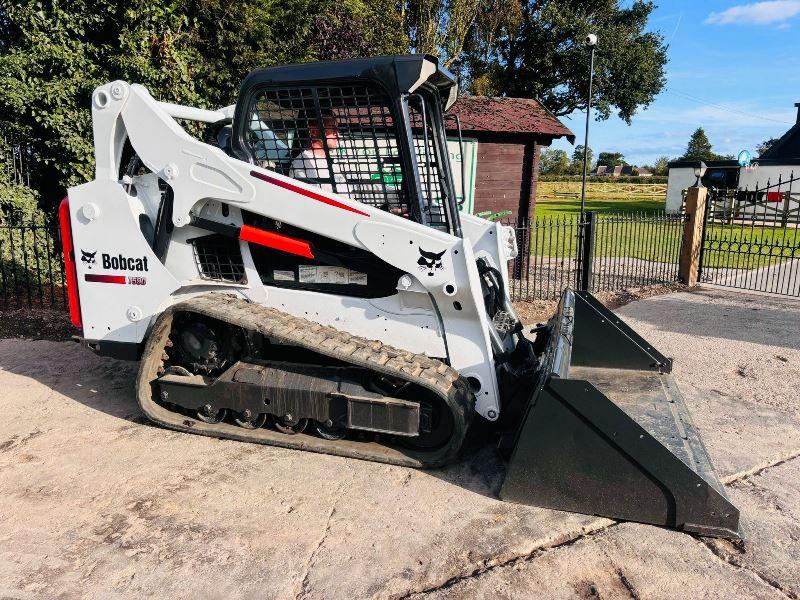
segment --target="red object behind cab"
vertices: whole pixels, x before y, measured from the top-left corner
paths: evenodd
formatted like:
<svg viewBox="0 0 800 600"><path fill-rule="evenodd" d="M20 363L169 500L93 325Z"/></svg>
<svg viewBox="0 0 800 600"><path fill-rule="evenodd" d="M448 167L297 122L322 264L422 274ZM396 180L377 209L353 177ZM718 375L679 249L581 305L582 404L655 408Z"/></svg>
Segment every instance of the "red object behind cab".
<svg viewBox="0 0 800 600"><path fill-rule="evenodd" d="M82 328L82 320L78 289L74 250L72 236L68 196L61 201L59 209L60 227L64 261L67 287L68 302L72 324L78 328Z"/></svg>

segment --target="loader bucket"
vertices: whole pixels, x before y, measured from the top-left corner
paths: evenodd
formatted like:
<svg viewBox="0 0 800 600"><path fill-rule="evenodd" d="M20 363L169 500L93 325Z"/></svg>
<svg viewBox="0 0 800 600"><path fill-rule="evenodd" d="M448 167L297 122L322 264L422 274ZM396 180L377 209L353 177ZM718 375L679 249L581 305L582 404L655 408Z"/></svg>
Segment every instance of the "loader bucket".
<svg viewBox="0 0 800 600"><path fill-rule="evenodd" d="M552 321L548 346L519 427L500 497L513 502L670 527L709 536L742 539L738 509L731 504L689 415L670 369L672 363L590 294L567 289Z"/></svg>

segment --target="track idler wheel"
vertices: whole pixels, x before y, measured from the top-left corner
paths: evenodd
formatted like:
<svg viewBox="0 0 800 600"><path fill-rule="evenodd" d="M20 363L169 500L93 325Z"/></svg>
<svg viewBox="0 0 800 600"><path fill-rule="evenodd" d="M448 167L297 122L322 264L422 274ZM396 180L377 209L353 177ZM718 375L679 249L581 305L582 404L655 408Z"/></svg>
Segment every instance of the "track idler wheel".
<svg viewBox="0 0 800 600"><path fill-rule="evenodd" d="M308 419L305 418L301 419L296 419L289 415L284 416L276 419L274 424L277 430L283 433L291 435L302 433L306 428L308 424Z"/></svg>
<svg viewBox="0 0 800 600"><path fill-rule="evenodd" d="M206 423L213 424L221 422L225 417L227 413L225 408L214 411L212 405L206 405L196 411L198 419Z"/></svg>
<svg viewBox="0 0 800 600"><path fill-rule="evenodd" d="M234 422L241 427L248 429L258 429L264 426L267 420L267 414L263 413L257 414L253 414L248 409L241 413L234 413Z"/></svg>
<svg viewBox="0 0 800 600"><path fill-rule="evenodd" d="M315 426L315 430L318 435L324 439L332 441L342 440L348 431L345 427L328 426L326 423L316 422Z"/></svg>

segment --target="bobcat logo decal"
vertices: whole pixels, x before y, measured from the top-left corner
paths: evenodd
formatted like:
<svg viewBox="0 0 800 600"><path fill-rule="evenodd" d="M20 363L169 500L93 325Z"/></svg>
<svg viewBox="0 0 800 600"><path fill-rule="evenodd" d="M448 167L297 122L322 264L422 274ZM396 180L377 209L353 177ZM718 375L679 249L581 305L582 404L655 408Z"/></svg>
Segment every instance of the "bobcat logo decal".
<svg viewBox="0 0 800 600"><path fill-rule="evenodd" d="M442 256L444 255L445 251L437 253L425 251L420 247L419 249L420 257L417 262L419 266L419 271L427 271L427 276L434 276L436 270L440 270L444 268L442 262Z"/></svg>
<svg viewBox="0 0 800 600"><path fill-rule="evenodd" d="M94 264L96 263L95 256L98 251L91 252L87 252L81 249L81 261L85 264L87 268L91 269Z"/></svg>

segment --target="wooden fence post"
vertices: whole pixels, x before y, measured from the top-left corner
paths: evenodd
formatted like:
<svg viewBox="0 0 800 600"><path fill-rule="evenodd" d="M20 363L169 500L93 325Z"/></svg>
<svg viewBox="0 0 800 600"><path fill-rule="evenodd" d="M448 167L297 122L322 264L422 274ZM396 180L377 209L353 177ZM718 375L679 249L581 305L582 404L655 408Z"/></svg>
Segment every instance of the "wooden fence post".
<svg viewBox="0 0 800 600"><path fill-rule="evenodd" d="M693 286L697 284L699 271L706 203L707 191L706 187L690 187L687 191L685 206L686 220L684 224L684 229L678 274L680 282Z"/></svg>

